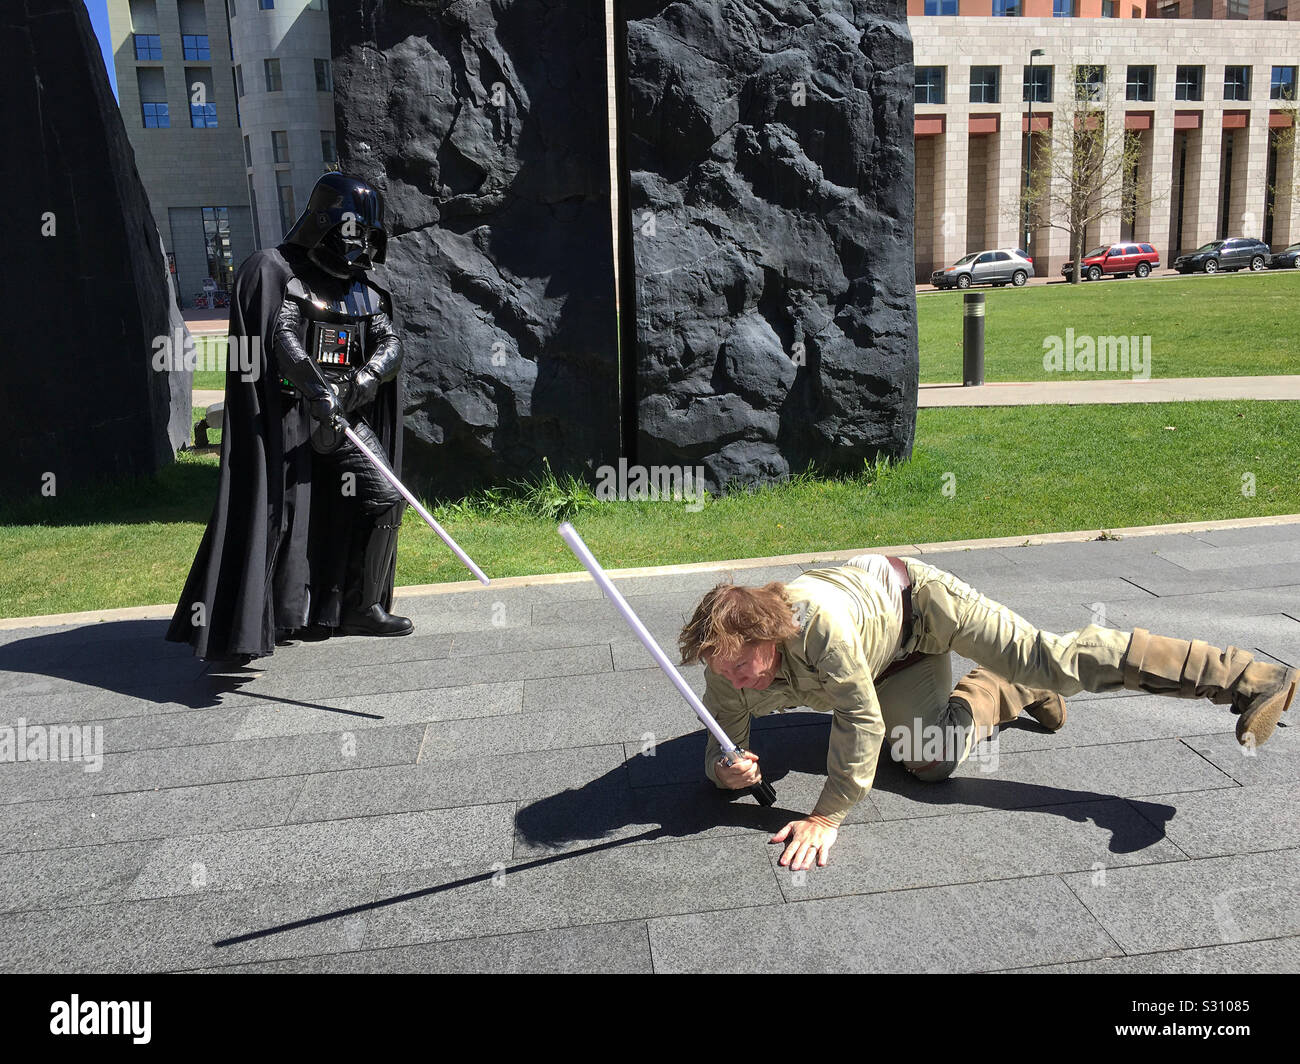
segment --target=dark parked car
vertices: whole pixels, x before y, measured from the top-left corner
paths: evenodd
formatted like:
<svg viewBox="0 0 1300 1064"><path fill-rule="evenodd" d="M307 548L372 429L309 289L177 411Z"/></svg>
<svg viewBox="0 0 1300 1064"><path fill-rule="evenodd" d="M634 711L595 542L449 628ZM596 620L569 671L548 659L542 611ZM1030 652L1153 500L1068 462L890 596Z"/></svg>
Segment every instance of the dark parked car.
<svg viewBox="0 0 1300 1064"><path fill-rule="evenodd" d="M1267 264L1270 269L1287 269L1300 267L1300 242L1289 246L1283 251L1270 255Z"/></svg>
<svg viewBox="0 0 1300 1064"><path fill-rule="evenodd" d="M931 284L940 288L969 288L973 284L989 284L1000 287L1008 283L1018 287L1023 286L1029 278L1035 276L1033 261L1022 249L995 249L966 255L951 266L931 273Z"/></svg>
<svg viewBox="0 0 1300 1064"><path fill-rule="evenodd" d="M1081 258L1081 271L1084 279L1095 281L1106 275L1121 277L1132 275L1143 279L1160 266L1159 254L1152 245L1145 243L1121 243L1095 248ZM1070 260L1062 266L1062 275L1068 278L1073 275L1074 263Z"/></svg>
<svg viewBox="0 0 1300 1064"><path fill-rule="evenodd" d="M1188 255L1178 256L1173 265L1174 270L1186 274L1201 270L1207 273L1223 271L1231 272L1245 268L1257 271L1264 270L1269 254L1269 248L1261 241L1249 238L1230 238L1209 242Z"/></svg>

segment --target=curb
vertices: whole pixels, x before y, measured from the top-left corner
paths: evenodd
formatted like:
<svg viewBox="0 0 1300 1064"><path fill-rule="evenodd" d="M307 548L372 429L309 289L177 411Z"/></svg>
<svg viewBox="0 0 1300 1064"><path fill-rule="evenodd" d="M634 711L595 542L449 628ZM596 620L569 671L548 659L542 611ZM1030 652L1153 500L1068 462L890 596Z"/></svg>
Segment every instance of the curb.
<svg viewBox="0 0 1300 1064"><path fill-rule="evenodd" d="M843 561L866 552L899 555L921 555L953 551L1093 541L1105 533L1121 538L1230 529L1300 524L1300 513L1274 516L1041 534L876 547L663 566L606 570L611 577L635 577L727 571L780 565ZM113 621L168 619L174 614L175 603L0 619L0 631ZM590 579L585 570L494 579L490 587L509 588L577 583ZM484 589L475 579L437 584L409 585L394 588L394 599L426 595L453 594Z"/></svg>

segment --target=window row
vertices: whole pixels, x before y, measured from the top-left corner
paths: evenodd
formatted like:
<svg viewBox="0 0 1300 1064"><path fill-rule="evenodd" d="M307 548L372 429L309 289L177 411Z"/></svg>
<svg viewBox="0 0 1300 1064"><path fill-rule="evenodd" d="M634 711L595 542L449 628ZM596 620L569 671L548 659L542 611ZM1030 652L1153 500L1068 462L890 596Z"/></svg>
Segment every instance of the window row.
<svg viewBox="0 0 1300 1064"><path fill-rule="evenodd" d="M137 82L141 105L141 115L144 128L170 128L171 122L164 71L160 68L142 67L137 69ZM218 122L211 68L187 68L184 72L191 128L217 128Z"/></svg>
<svg viewBox="0 0 1300 1064"><path fill-rule="evenodd" d="M274 163L291 163L288 135L288 130L272 130L271 134L272 156ZM336 164L338 160L335 132L331 130L320 130L321 161L325 163ZM246 168L253 168L252 146L249 135L244 135L243 139Z"/></svg>
<svg viewBox="0 0 1300 1064"><path fill-rule="evenodd" d="M925 0L924 14L928 15L955 16L959 14L959 0ZM991 15L1003 17L1018 17L1023 15L1023 5L1021 0L992 0ZM1079 0L1053 0L1053 17L1060 18L1077 17L1079 13ZM1101 16L1107 18L1116 18L1120 17L1118 0L1102 0ZM1143 7L1134 7L1134 17L1143 17Z"/></svg>
<svg viewBox="0 0 1300 1064"><path fill-rule="evenodd" d="M946 66L917 66L915 70L915 104L943 104L947 103ZM970 103L993 104L1001 102L1001 67L975 65L970 68L969 99ZM1027 65L1023 67L1022 100L1028 103L1052 103L1054 67L1050 65ZM1152 65L1128 65L1125 86L1125 100L1131 102L1151 102L1155 100L1156 67ZM1082 64L1073 68L1076 98L1099 103L1105 94L1105 66ZM1175 71L1175 100L1204 101L1205 67L1198 65L1177 65ZM1252 68L1248 65L1224 66L1223 99L1229 101L1250 101ZM1269 99L1294 102L1297 98L1297 66L1272 66Z"/></svg>
<svg viewBox="0 0 1300 1064"><path fill-rule="evenodd" d="M275 10L275 0L226 0L229 14L232 18L238 14L239 9L248 10ZM310 0L306 6L308 10L319 11L324 11L328 10L327 0Z"/></svg>
<svg viewBox="0 0 1300 1064"><path fill-rule="evenodd" d="M160 34L133 33L134 54L137 61L160 61L164 58ZM182 34L182 55L185 60L212 60L208 34Z"/></svg>
<svg viewBox="0 0 1300 1064"><path fill-rule="evenodd" d="M263 69L265 92L283 92L283 79L280 59L263 59ZM333 88L331 59L313 59L316 91L325 92L332 92ZM245 81L241 63L234 67L237 96L241 98L246 94Z"/></svg>

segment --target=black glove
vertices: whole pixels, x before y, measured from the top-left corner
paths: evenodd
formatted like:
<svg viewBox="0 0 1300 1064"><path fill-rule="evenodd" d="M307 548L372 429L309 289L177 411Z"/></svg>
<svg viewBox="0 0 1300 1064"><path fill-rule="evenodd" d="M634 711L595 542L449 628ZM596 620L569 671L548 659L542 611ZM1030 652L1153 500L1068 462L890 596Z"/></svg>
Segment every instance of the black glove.
<svg viewBox="0 0 1300 1064"><path fill-rule="evenodd" d="M326 386L323 395L309 400L309 412L314 421L323 426L332 426L336 420L341 418L344 412L342 407L333 391Z"/></svg>
<svg viewBox="0 0 1300 1064"><path fill-rule="evenodd" d="M380 377L367 364L354 371L351 377L351 390L347 405L349 411L367 405L375 399L380 383Z"/></svg>

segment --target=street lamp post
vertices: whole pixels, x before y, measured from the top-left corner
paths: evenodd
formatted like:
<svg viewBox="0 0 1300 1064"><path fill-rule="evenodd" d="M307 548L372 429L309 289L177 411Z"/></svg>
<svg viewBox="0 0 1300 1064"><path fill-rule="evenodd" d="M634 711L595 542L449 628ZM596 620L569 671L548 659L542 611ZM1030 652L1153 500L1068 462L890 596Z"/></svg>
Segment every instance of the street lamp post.
<svg viewBox="0 0 1300 1064"><path fill-rule="evenodd" d="M1023 249L1030 253L1030 207L1028 199L1031 177L1033 128L1032 123L1034 97L1036 93L1036 81L1034 77L1034 58L1045 55L1044 49L1031 49L1029 67L1027 141L1024 187L1025 191L1025 200L1023 214Z"/></svg>

